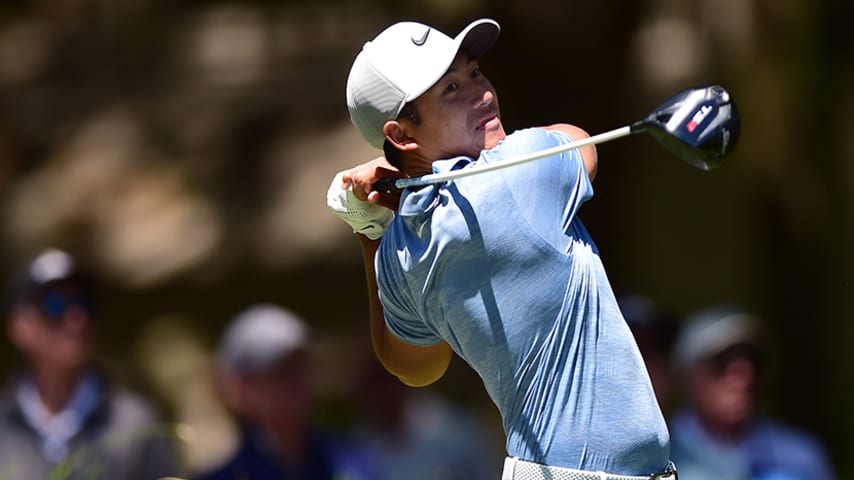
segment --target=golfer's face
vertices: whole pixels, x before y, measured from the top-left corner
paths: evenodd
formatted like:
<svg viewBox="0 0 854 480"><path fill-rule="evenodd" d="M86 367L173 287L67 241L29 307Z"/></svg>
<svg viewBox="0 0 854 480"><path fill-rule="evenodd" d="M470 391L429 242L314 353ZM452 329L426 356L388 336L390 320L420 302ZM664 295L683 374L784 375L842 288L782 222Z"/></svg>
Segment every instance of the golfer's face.
<svg viewBox="0 0 854 480"><path fill-rule="evenodd" d="M438 159L461 155L477 157L482 150L492 148L506 136L501 122L497 96L494 88L487 78L481 73L477 60L469 60L467 54L459 53L447 73L429 90L415 100L415 107L421 120L420 125L416 126L415 137L431 158Z"/></svg>

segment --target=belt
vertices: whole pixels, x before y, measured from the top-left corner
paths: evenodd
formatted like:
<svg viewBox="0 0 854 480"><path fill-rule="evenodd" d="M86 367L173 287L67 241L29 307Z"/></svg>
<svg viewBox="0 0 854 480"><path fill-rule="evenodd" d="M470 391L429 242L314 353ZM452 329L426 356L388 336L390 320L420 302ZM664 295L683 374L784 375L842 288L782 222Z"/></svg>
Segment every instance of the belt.
<svg viewBox="0 0 854 480"><path fill-rule="evenodd" d="M612 474L606 472L578 470L569 468L550 466L527 461L514 457L507 457L505 460L502 480L678 480L674 463L669 461L666 468L661 472L639 476L632 476Z"/></svg>

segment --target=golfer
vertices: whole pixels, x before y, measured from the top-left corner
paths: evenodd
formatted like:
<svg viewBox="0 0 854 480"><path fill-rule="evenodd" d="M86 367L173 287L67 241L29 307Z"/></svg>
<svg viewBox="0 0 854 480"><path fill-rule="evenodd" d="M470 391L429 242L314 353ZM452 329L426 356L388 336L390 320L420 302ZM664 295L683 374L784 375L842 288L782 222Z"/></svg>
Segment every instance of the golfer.
<svg viewBox="0 0 854 480"><path fill-rule="evenodd" d="M376 354L386 369L410 386L430 385L444 374L454 352L476 370L501 416L507 438L503 479L572 479L675 478L669 458L669 435L639 351L623 318L594 243L578 217L578 210L591 196L598 155L592 146L521 165L402 192L399 198L372 189L380 178L417 176L495 162L588 137L580 128L564 124L504 134L496 91L479 68L478 60L500 35L497 22L481 18L452 38L429 26L413 22L395 23L365 45L353 63L347 83L347 102L352 121L369 144L384 150L385 156L337 174L326 195L330 208L353 228L362 246L370 296L371 335ZM556 88L544 73L544 88Z"/></svg>

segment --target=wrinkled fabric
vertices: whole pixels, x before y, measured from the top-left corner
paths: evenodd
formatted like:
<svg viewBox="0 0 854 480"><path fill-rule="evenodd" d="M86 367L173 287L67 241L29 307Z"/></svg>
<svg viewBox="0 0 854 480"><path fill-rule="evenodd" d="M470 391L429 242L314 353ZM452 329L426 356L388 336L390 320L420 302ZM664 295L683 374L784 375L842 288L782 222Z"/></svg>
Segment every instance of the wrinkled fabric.
<svg viewBox="0 0 854 480"><path fill-rule="evenodd" d="M444 340L478 373L503 419L508 454L538 463L621 474L643 474L662 470L669 458L669 437L636 343L620 312L596 246L578 216L579 207L594 194L581 156L574 150L535 161L404 192L398 214L383 238L374 262L388 329L407 343L424 346ZM512 134L492 150L485 151L477 161L462 157L433 163L435 172L464 168L480 162L493 162L571 142L564 133L529 128Z"/></svg>

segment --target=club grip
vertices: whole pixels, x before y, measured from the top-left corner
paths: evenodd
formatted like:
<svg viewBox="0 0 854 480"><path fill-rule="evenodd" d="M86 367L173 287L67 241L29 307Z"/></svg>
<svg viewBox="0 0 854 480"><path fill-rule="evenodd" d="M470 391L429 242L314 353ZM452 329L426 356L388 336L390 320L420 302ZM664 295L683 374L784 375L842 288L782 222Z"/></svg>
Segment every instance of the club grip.
<svg viewBox="0 0 854 480"><path fill-rule="evenodd" d="M397 187L395 184L396 179L392 178L382 178L373 184L373 190L386 193L391 192L398 192L403 189Z"/></svg>

